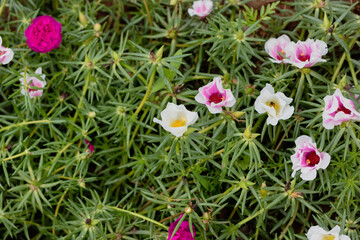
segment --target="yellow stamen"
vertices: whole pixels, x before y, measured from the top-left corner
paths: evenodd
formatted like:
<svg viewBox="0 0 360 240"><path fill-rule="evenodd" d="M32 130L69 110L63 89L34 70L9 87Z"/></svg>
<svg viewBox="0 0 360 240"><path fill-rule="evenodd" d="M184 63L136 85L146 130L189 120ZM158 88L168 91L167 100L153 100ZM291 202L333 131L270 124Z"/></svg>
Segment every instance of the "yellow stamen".
<svg viewBox="0 0 360 240"><path fill-rule="evenodd" d="M306 159L306 163L308 166L311 162L310 159Z"/></svg>
<svg viewBox="0 0 360 240"><path fill-rule="evenodd" d="M331 234L325 234L327 235L323 236L322 240L334 240L335 238L335 236Z"/></svg>
<svg viewBox="0 0 360 240"><path fill-rule="evenodd" d="M284 54L286 52L283 50L281 50L281 53Z"/></svg>
<svg viewBox="0 0 360 240"><path fill-rule="evenodd" d="M276 103L272 101L270 101L266 104L269 106L275 109L275 110L278 115L279 109L279 105Z"/></svg>
<svg viewBox="0 0 360 240"><path fill-rule="evenodd" d="M186 126L187 120L183 118L176 120L171 123L170 126L171 127L181 127Z"/></svg>

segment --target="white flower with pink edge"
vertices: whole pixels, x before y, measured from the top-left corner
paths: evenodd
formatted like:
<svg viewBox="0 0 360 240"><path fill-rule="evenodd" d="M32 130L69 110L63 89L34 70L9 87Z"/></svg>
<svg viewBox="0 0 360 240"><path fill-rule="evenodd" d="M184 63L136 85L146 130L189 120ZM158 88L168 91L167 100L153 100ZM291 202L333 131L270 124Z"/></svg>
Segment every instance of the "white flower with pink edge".
<svg viewBox="0 0 360 240"><path fill-rule="evenodd" d="M231 89L224 89L222 85L222 82L220 77L214 77L213 81L204 86L200 88L199 89L199 93L195 96L195 100L200 103L206 105L211 114L221 113L222 111L222 107L232 107L235 103L236 101L231 91Z"/></svg>
<svg viewBox="0 0 360 240"><path fill-rule="evenodd" d="M293 164L292 170L293 169L292 177L295 177L296 172L301 169L301 173L300 177L304 180L310 181L315 179L317 174L317 170L321 169L325 169L328 167L331 158L329 154L325 152L321 152L317 149L316 145L309 136L304 135L299 137L295 140L296 147L295 148L295 153L290 157Z"/></svg>
<svg viewBox="0 0 360 240"><path fill-rule="evenodd" d="M3 65L7 64L13 59L14 53L12 49L3 47L2 44L2 39L0 36L0 64L4 64Z"/></svg>
<svg viewBox="0 0 360 240"><path fill-rule="evenodd" d="M356 109L353 101L344 97L340 90L341 89L336 89L333 95L328 95L324 98L325 106L322 116L323 118L323 124L324 128L328 129L332 129L337 126L344 122L352 120L356 120L360 121L360 113Z"/></svg>
<svg viewBox="0 0 360 240"><path fill-rule="evenodd" d="M289 105L293 99L287 97L281 92L275 93L273 88L270 84L266 84L264 88L260 93L255 102L255 110L259 113L268 113L267 124L277 125L279 120L284 120L289 119L292 115L294 111L294 107Z"/></svg>
<svg viewBox="0 0 360 240"><path fill-rule="evenodd" d="M45 77L44 73L43 75L42 73L42 69L40 66L34 73L40 75L41 79L39 79L36 77L32 76L28 76L28 74L27 73L26 80L26 85L24 78L20 78L20 81L22 85L21 90L21 94L26 95L28 91L28 93L30 98L39 97L41 97L43 93L43 89L36 89L31 87L42 88L44 88L46 84ZM24 73L21 73L22 76L24 76Z"/></svg>
<svg viewBox="0 0 360 240"><path fill-rule="evenodd" d="M198 113L196 112L192 112L186 109L184 105L177 105L173 103L168 103L165 109L161 112L161 116L162 120L160 120L156 118L153 119L154 122L158 123L167 131L168 131L177 137L181 137L187 130L188 127L196 122L198 118Z"/></svg>
<svg viewBox="0 0 360 240"><path fill-rule="evenodd" d="M188 11L189 15L192 16L196 15L200 17L200 18L204 18L211 13L213 5L213 4L212 0L201 0L193 2L193 8L189 8Z"/></svg>
<svg viewBox="0 0 360 240"><path fill-rule="evenodd" d="M292 41L290 39L286 34L282 35L278 38L270 38L265 44L265 50L271 58L269 60L275 63L282 63L283 61L283 56L287 56L286 55L285 49L288 43Z"/></svg>
<svg viewBox="0 0 360 240"><path fill-rule="evenodd" d="M309 230L306 235L308 239L309 240L351 240L349 236L345 235L340 235L340 228L337 224L334 228L329 231L325 231L324 229L319 226L312 226Z"/></svg>
<svg viewBox="0 0 360 240"><path fill-rule="evenodd" d="M307 39L306 41L298 41L297 43L291 42L288 43L285 48L286 57L289 59L284 59L284 62L292 64L301 69L305 67L310 67L319 62L326 62L326 60L321 57L327 54L328 50L327 45L324 41L320 40Z"/></svg>

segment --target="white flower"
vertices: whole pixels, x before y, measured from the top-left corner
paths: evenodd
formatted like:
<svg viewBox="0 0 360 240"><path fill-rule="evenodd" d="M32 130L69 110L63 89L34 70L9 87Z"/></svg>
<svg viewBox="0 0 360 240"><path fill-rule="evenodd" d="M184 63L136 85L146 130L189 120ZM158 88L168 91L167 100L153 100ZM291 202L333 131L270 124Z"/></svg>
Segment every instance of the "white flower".
<svg viewBox="0 0 360 240"><path fill-rule="evenodd" d="M306 235L308 239L309 240L351 240L350 237L349 237L345 235L340 235L340 228L337 224L333 229L329 231L325 231L324 229L319 226L313 226L311 227Z"/></svg>
<svg viewBox="0 0 360 240"><path fill-rule="evenodd" d="M276 125L278 124L278 120L282 120L289 119L292 115L294 111L294 107L289 105L292 101L292 99L285 96L282 92L274 93L274 88L270 84L266 84L265 88L261 91L255 102L255 110L259 113L268 113L267 124Z"/></svg>
<svg viewBox="0 0 360 240"><path fill-rule="evenodd" d="M44 73L43 75L42 73L42 69L40 66L35 72L35 74L42 74L40 77L43 79L39 79L33 76L26 76L26 85L28 86L25 86L25 83L24 78L20 78L20 81L22 85L21 92L21 94L26 95L26 92L27 90L30 98L38 97L36 96L41 97L43 93L43 90L41 89L33 89L30 87L44 88L46 84L45 77ZM24 73L21 73L22 76L24 76Z"/></svg>
<svg viewBox="0 0 360 240"><path fill-rule="evenodd" d="M285 50L286 45L290 42L291 42L290 38L286 35L284 34L277 38L270 38L265 44L265 50L271 58L269 60L275 63L282 63L283 61L283 56L280 54L286 55Z"/></svg>
<svg viewBox="0 0 360 240"><path fill-rule="evenodd" d="M172 103L168 103L165 109L161 112L161 116L162 120L160 120L156 118L153 119L154 122L158 123L166 130L170 132L174 135L178 137L180 137L187 131L187 127L193 124L197 121L198 117L198 113L196 112L192 112L187 110L184 105L177 105Z"/></svg>
<svg viewBox="0 0 360 240"><path fill-rule="evenodd" d="M203 18L210 14L212 10L213 4L212 0L198 0L200 1L195 1L193 4L193 8L189 8L188 11L189 15L191 16L196 15L200 17L201 18Z"/></svg>
<svg viewBox="0 0 360 240"><path fill-rule="evenodd" d="M14 53L12 49L3 47L2 44L2 39L0 36L0 65L3 64L7 64L13 59Z"/></svg>

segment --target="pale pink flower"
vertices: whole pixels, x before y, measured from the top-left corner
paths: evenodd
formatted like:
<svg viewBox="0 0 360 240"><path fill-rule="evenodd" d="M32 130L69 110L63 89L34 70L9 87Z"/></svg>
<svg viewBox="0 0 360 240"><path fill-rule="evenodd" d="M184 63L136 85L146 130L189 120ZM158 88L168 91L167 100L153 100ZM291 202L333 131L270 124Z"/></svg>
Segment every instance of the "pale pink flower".
<svg viewBox="0 0 360 240"><path fill-rule="evenodd" d="M282 63L283 61L283 57L282 55L286 56L285 49L285 48L289 42L291 42L290 38L286 35L282 35L278 38L270 38L265 44L265 50L271 58L269 60L275 63Z"/></svg>
<svg viewBox="0 0 360 240"><path fill-rule="evenodd" d="M261 90L260 94L255 101L254 106L255 104L255 110L260 114L264 113L268 113L267 124L273 125L273 126L277 125L279 120L284 120L289 119L292 115L294 111L294 107L290 105L292 98L285 97L284 93L280 92L275 93L273 88L270 84L266 84L266 86Z"/></svg>
<svg viewBox="0 0 360 240"><path fill-rule="evenodd" d="M187 130L188 127L196 122L198 118L198 116L197 112L192 112L186 109L187 108L183 105L177 105L173 103L169 102L171 103L168 103L165 109L161 112L161 116L162 120L160 120L156 118L153 119L153 121L160 124L165 130L170 132L177 137L181 137Z"/></svg>
<svg viewBox="0 0 360 240"><path fill-rule="evenodd" d="M3 47L2 44L2 39L0 36L0 65L3 64L7 64L13 59L14 53L12 49Z"/></svg>
<svg viewBox="0 0 360 240"><path fill-rule="evenodd" d="M198 0L200 1L195 1L193 4L193 8L189 8L188 11L189 15L191 16L196 15L200 17L201 18L203 18L210 14L212 10L213 4L212 0Z"/></svg>
<svg viewBox="0 0 360 240"><path fill-rule="evenodd" d="M360 113L356 109L353 101L344 97L341 92L340 89L336 89L335 93L332 95L328 95L324 98L325 106L322 116L323 118L323 124L324 128L328 129L332 129L337 126L344 122L352 120L360 120Z"/></svg>
<svg viewBox="0 0 360 240"><path fill-rule="evenodd" d="M327 45L324 41L318 40L314 41L313 39L308 39L305 41L298 41L297 43L291 42L288 43L285 48L286 57L289 59L284 59L284 63L290 63L301 69L305 67L310 67L319 62L326 62L326 60L321 57L326 54L327 54L328 50Z"/></svg>
<svg viewBox="0 0 360 240"><path fill-rule="evenodd" d="M41 80L36 77L27 75L26 73L26 85L24 78L20 78L20 81L22 85L21 92L21 94L26 95L27 93L25 92L28 92L30 98L39 97L41 97L43 93L43 90L41 89L33 89L30 87L44 88L46 84L45 77L44 73L43 75L42 73L42 69L40 66L35 72L35 74L39 74L42 79ZM21 73L22 76L24 76L24 73Z"/></svg>
<svg viewBox="0 0 360 240"><path fill-rule="evenodd" d="M204 86L200 88L199 89L199 93L195 96L195 100L201 104L205 104L210 112L210 113L214 114L223 112L222 111L222 107L232 107L235 103L236 101L231 91L231 89L224 89L222 86L221 78L219 77L214 77L213 81Z"/></svg>
<svg viewBox="0 0 360 240"><path fill-rule="evenodd" d="M317 174L317 170L321 169L325 169L328 167L331 158L329 154L325 152L321 152L317 149L316 145L309 136L302 135L295 140L296 147L295 148L295 154L291 156L291 160L293 164L293 170L292 177L295 177L296 172L301 169L301 173L300 177L304 180L314 180Z"/></svg>
<svg viewBox="0 0 360 240"><path fill-rule="evenodd" d="M319 226L313 226L311 227L306 235L308 239L309 240L351 240L349 236L345 235L340 235L340 228L337 224L333 229L329 231L325 231L324 229Z"/></svg>
<svg viewBox="0 0 360 240"><path fill-rule="evenodd" d="M171 237L176 226L182 217L184 215L182 214L176 221L170 224L168 237L167 240L195 240L195 234L196 236L195 229L195 228L192 224L193 232L193 236L190 230L189 223L188 221L183 221L177 231L171 239Z"/></svg>

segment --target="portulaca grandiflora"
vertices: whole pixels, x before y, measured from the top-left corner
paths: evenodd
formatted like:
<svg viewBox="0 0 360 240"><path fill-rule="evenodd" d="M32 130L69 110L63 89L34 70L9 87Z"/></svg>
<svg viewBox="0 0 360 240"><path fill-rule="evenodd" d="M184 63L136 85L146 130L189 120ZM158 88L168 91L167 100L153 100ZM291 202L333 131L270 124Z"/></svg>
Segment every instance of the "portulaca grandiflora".
<svg viewBox="0 0 360 240"><path fill-rule="evenodd" d="M220 77L214 77L213 81L204 86L200 88L199 89L199 93L195 96L195 100L200 103L206 105L211 114L221 113L222 111L222 107L232 107L235 103L236 101L233 94L232 95L231 89L224 89L222 85L222 82Z"/></svg>
<svg viewBox="0 0 360 240"><path fill-rule="evenodd" d="M353 101L344 97L340 90L341 89L336 89L333 95L328 95L324 97L325 107L322 115L323 119L323 124L324 128L328 129L332 129L336 126L340 125L343 122L354 120L360 121L360 113L356 109Z"/></svg>
<svg viewBox="0 0 360 240"><path fill-rule="evenodd" d="M184 105L177 105L173 103L168 103L166 107L161 113L161 120L154 118L153 121L160 124L165 130L170 132L174 135L178 137L180 137L186 132L188 127L196 122L198 118L198 113L196 112L192 112L186 109Z"/></svg>
<svg viewBox="0 0 360 240"><path fill-rule="evenodd" d="M320 40L308 39L305 41L300 41L300 39L297 43L291 42L287 43L285 50L286 58L283 62L292 64L301 69L305 67L310 67L319 62L326 62L326 60L321 57L327 54L328 50L327 45L324 41Z"/></svg>
<svg viewBox="0 0 360 240"><path fill-rule="evenodd" d="M319 226L312 226L308 231L306 235L308 239L309 240L351 240L351 238L349 236L345 235L340 235L340 228L337 224L334 228L329 231L325 231L324 229Z"/></svg>
<svg viewBox="0 0 360 240"><path fill-rule="evenodd" d="M43 93L43 89L36 89L31 87L42 88L44 88L46 84L45 77L44 73L43 75L42 73L42 69L40 66L34 73L40 75L41 79L38 79L38 78L34 76L28 76L30 75L26 74L26 80L25 82L24 78L20 78L20 81L22 85L21 90L21 94L26 95L27 93L25 92L28 92L30 98L39 97L41 97ZM24 72L20 74L23 76L24 76Z"/></svg>
<svg viewBox="0 0 360 240"><path fill-rule="evenodd" d="M189 8L188 11L189 15L192 16L196 15L200 17L200 18L204 18L205 17L211 13L213 7L213 3L212 0L200 0L194 2L192 8Z"/></svg>
<svg viewBox="0 0 360 240"><path fill-rule="evenodd" d="M294 107L290 105L292 98L285 97L284 93L280 92L275 93L273 88L270 84L266 84L265 88L262 89L260 93L255 102L255 110L259 113L268 113L267 124L277 125L279 120L284 120L289 119L292 115L294 111Z"/></svg>
<svg viewBox="0 0 360 240"><path fill-rule="evenodd" d="M2 39L0 36L0 65L3 64L3 65L7 64L13 59L14 53L12 49L3 47L2 44Z"/></svg>
<svg viewBox="0 0 360 240"><path fill-rule="evenodd" d="M302 135L295 140L296 147L295 148L295 153L290 157L293 164L292 170L293 169L292 177L295 177L296 172L301 169L301 173L300 177L304 180L310 181L315 179L317 174L317 170L321 169L325 169L328 167L331 158L329 154L325 152L321 152L317 149L316 144L312 140L312 138L308 136Z"/></svg>
<svg viewBox="0 0 360 240"><path fill-rule="evenodd" d="M284 56L286 56L285 49L288 43L292 41L290 39L287 35L284 34L277 38L270 38L265 44L265 50L271 58L269 60L275 63L282 63L283 61Z"/></svg>

